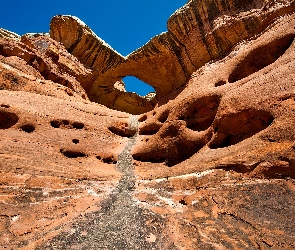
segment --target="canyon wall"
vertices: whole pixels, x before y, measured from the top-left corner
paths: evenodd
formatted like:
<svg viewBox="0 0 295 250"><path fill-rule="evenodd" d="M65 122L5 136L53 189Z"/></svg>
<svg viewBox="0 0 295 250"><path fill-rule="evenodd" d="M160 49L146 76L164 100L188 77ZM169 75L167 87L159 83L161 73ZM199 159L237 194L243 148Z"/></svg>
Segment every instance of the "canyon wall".
<svg viewBox="0 0 295 250"><path fill-rule="evenodd" d="M50 33L19 35L0 28L0 247L4 249L259 249L294 249L295 235L295 73L295 26L294 1L250 0L237 1L233 0L191 0L171 16L167 22L168 31L153 38L145 45L125 57L115 51L78 18L70 16L55 16L51 21ZM123 78L129 75L137 77L155 88L157 94L143 97L125 91Z"/></svg>

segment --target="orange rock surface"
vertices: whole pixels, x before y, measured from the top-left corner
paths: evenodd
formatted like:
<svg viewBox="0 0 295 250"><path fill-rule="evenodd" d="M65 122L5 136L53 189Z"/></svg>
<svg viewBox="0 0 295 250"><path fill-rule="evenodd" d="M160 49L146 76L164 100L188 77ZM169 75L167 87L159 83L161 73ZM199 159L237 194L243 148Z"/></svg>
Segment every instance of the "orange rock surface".
<svg viewBox="0 0 295 250"><path fill-rule="evenodd" d="M168 32L155 37L147 44L124 58L111 48L78 19L70 16L57 16L52 19L50 37L45 34L28 34L21 36L0 28L0 248L7 249L263 249L294 249L295 235L295 45L295 2L290 0L273 1L251 0L236 1L232 0L191 0L168 19ZM145 98L126 92L121 77L132 74L156 88L157 96Z"/></svg>

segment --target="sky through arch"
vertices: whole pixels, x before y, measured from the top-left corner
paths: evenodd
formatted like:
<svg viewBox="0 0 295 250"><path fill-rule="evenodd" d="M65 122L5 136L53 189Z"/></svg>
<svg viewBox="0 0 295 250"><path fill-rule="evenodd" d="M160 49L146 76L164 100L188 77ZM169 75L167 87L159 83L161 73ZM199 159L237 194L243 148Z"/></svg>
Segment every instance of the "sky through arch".
<svg viewBox="0 0 295 250"><path fill-rule="evenodd" d="M134 92L140 95L140 96L144 96L151 92L155 92L154 88L151 86L142 81L135 77L131 76L127 76L122 79L125 85L125 88L127 92Z"/></svg>

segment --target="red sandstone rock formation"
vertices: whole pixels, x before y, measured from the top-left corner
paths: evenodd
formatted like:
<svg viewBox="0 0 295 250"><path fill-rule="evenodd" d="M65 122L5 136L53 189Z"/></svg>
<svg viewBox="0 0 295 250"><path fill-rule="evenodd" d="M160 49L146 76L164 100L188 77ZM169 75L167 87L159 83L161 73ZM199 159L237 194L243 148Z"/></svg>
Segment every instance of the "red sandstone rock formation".
<svg viewBox="0 0 295 250"><path fill-rule="evenodd" d="M100 39L84 24L75 18L67 16L55 16L51 23L51 38L44 34L20 36L0 28L0 246L5 249L260 249L294 249L295 235L295 181L295 74L295 26L294 1L210 1L197 1L191 0L168 20L168 32L155 37L146 45L124 58ZM158 98L150 100L125 92L121 78L127 75L134 75L155 87ZM136 118L128 113L144 113Z"/></svg>
<svg viewBox="0 0 295 250"><path fill-rule="evenodd" d="M94 34L88 26L75 17L67 16L55 16L51 22L50 36L61 43L87 67L95 69L86 90L91 100L119 110L135 114L143 113L143 110L150 111L155 104L135 95L126 97L127 93L118 92L113 86L116 81L127 75L132 75L153 86L157 93L158 100L162 98L168 94L179 89L186 84L192 73L205 64L212 60L221 59L231 51L236 44L259 34L281 16L293 12L295 8L292 0L277 1L249 0L238 1L230 0L204 0L200 1L195 0L188 3L172 15L168 21L168 31L153 38L145 45L125 57L121 55ZM136 103L141 107L134 107ZM127 102L132 102L131 107Z"/></svg>

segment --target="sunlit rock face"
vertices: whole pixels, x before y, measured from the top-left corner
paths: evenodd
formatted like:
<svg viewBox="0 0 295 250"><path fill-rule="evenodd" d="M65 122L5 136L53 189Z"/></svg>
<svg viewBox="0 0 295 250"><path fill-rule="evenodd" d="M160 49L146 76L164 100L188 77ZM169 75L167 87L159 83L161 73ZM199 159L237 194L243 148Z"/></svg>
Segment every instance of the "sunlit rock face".
<svg viewBox="0 0 295 250"><path fill-rule="evenodd" d="M87 25L75 17L69 16L55 16L51 21L51 25L50 36L55 40L63 44L68 51L82 62L87 69L91 70L91 74L88 78L87 83L84 88L86 91L90 100L104 105L110 108L135 114L140 114L152 110L156 103L156 97L153 101L133 93L122 91L114 86L118 81L122 81L122 78L127 75L122 75L115 73L110 73L127 60L123 56L114 50L105 42L94 34Z"/></svg>
<svg viewBox="0 0 295 250"><path fill-rule="evenodd" d="M264 1L260 0L230 1L226 0L214 1L203 0L201 1L190 1L171 16L167 23L168 31L154 37L145 45L124 57L114 50L105 42L95 35L90 28L76 17L68 16L55 16L51 21L50 37L61 43L88 68L92 69L93 73L86 88L90 100L100 103L109 107L135 114L144 113L144 110L149 111L155 106L156 100L152 102L138 96L120 92L113 88L114 83L125 76L132 75L152 86L156 91L158 100L177 90L185 85L193 72L212 60L221 59L231 51L236 44L259 34L279 17L295 11L293 1Z"/></svg>
<svg viewBox="0 0 295 250"><path fill-rule="evenodd" d="M261 249L293 249L295 240L295 133L294 129L295 121L295 26L294 1L231 1L191 0L168 19L168 31L153 38L141 48L124 57L111 48L78 19L70 16L57 16L52 19L50 34L28 34L21 36L0 28L0 248L7 249ZM154 87L157 93L143 97L126 92L122 78L131 75L135 76Z"/></svg>

